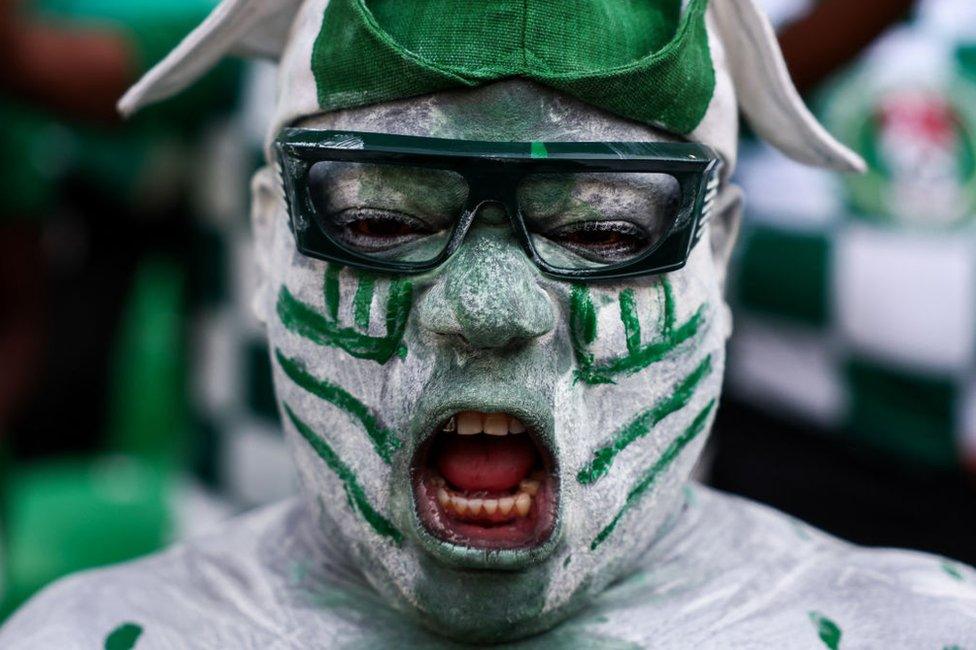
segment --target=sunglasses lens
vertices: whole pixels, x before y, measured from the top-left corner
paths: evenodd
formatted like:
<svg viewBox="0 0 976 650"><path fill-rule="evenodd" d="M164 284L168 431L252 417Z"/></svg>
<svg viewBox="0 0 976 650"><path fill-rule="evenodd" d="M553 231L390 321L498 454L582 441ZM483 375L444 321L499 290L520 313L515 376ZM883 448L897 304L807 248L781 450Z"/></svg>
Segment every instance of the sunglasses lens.
<svg viewBox="0 0 976 650"><path fill-rule="evenodd" d="M468 185L462 176L452 171L387 164L336 162L317 162L310 168L307 178L308 197L313 207L316 224L335 244L357 256L401 263L425 263L437 258L446 247L453 229L463 211L469 192Z"/></svg>
<svg viewBox="0 0 976 650"><path fill-rule="evenodd" d="M552 267L570 270L598 269L631 262L653 251L668 233L678 217L682 204L681 185L673 175L660 173L584 173L580 174L536 174L525 177L517 189L520 211L530 232L536 252Z"/></svg>

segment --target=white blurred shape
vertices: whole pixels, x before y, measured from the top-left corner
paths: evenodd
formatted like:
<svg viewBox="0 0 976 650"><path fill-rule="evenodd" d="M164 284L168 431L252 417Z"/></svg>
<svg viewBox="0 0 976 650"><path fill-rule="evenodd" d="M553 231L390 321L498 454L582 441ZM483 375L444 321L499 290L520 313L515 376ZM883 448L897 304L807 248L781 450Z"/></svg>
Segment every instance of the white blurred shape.
<svg viewBox="0 0 976 650"><path fill-rule="evenodd" d="M839 423L845 407L845 395L839 365L828 344L829 332L808 329L779 322L751 318L742 314L736 314L735 331L730 347L729 382L732 392L757 404L777 406L802 415L819 424L830 427Z"/></svg>
<svg viewBox="0 0 976 650"><path fill-rule="evenodd" d="M749 219L800 231L820 231L826 226L838 220L843 208L840 198L839 181L836 174L795 162L768 145L761 143L743 147L740 156L740 167L736 177L745 194L747 212Z"/></svg>
<svg viewBox="0 0 976 650"><path fill-rule="evenodd" d="M799 18L808 12L813 5L813 0L761 0L761 5L769 17L774 27L779 28Z"/></svg>
<svg viewBox="0 0 976 650"><path fill-rule="evenodd" d="M976 332L974 317L976 310L976 266L972 252L972 238L955 233L932 234L884 230L870 225L852 223L836 241L833 284L839 327L855 348L883 359L934 370L960 371L971 365Z"/></svg>
<svg viewBox="0 0 976 650"><path fill-rule="evenodd" d="M917 19L919 26L933 34L947 40L972 42L976 42L976 3L972 0L919 0L917 11Z"/></svg>

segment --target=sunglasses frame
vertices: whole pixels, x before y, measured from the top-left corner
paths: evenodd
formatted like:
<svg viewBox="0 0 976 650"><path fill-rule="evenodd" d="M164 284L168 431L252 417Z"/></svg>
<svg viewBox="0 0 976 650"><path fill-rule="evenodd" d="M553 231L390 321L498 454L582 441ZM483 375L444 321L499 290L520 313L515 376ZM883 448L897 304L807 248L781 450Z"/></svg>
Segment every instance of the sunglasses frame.
<svg viewBox="0 0 976 650"><path fill-rule="evenodd" d="M362 132L284 128L274 144L296 246L304 256L383 274L421 274L436 269L459 249L481 206L492 203L503 205L522 249L544 274L555 279L574 281L609 280L665 273L683 268L709 220L719 185L721 160L712 148L694 143L634 142L626 143L579 142L484 142ZM659 173L672 175L679 183L682 201L674 221L656 245L632 260L600 267L573 269L550 266L536 250L515 195L520 180L530 174ZM403 262L384 260L352 251L335 241L317 222L307 174L315 163L330 161L408 166L451 171L463 176L469 187L469 196L444 249L436 258L423 262Z"/></svg>

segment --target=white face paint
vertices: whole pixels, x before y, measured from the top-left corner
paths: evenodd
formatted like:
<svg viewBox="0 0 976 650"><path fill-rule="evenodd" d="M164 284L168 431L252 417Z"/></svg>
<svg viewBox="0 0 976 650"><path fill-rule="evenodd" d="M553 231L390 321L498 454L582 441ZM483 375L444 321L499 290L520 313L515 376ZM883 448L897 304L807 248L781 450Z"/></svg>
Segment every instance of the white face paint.
<svg viewBox="0 0 976 650"><path fill-rule="evenodd" d="M469 640L514 638L553 625L641 558L683 506L682 488L705 441L719 395L729 317L720 289L736 210L717 215L715 231L695 248L686 267L676 273L612 284L577 286L543 277L506 229L477 220L456 256L432 273L408 278L374 278L307 258L297 253L278 179L266 168L255 182L255 223L264 278L255 305L266 321L273 352L277 395L307 497L314 506L324 545L345 547L372 584L399 607L438 631ZM461 410L508 414L524 422L545 457L555 515L554 528L528 548L487 551L437 539L418 517L413 485L429 437ZM302 123L305 128L342 129L457 138L502 140L649 141L666 139L659 132L625 121L525 82L506 82L468 93L453 93L321 116Z"/></svg>

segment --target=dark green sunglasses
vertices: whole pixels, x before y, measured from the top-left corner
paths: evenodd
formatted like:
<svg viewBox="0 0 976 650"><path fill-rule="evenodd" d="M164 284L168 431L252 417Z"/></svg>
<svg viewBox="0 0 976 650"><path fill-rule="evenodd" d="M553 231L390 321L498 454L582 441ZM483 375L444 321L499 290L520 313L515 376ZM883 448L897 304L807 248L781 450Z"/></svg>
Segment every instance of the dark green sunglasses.
<svg viewBox="0 0 976 650"><path fill-rule="evenodd" d="M458 250L477 216L481 225L510 227L523 250L547 276L569 280L603 280L662 273L684 267L709 218L718 188L721 161L711 148L691 143L481 142L383 134L287 128L277 138L276 149L298 250L307 256L366 270L397 274L417 274L435 269Z"/></svg>

